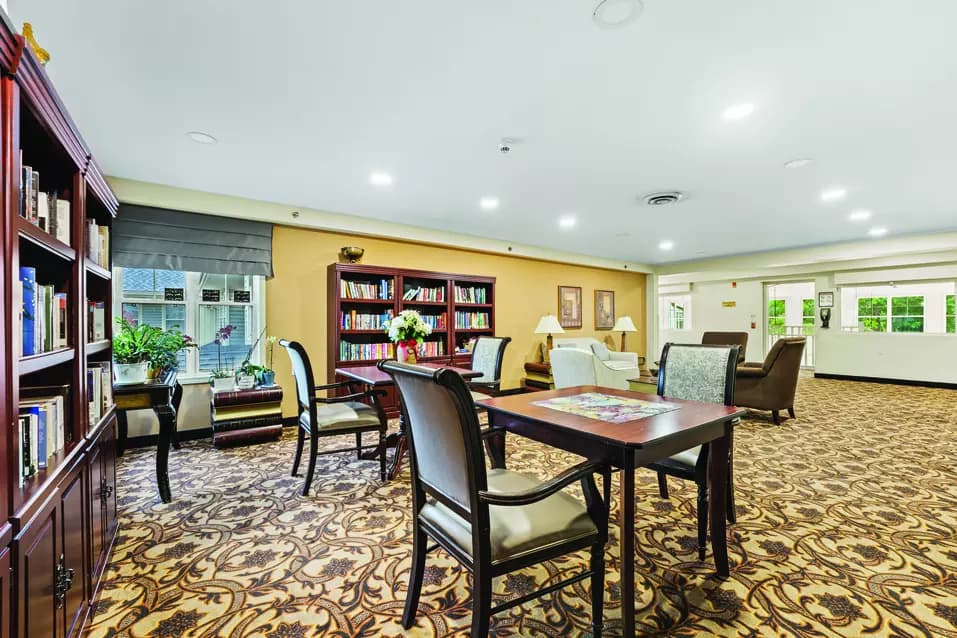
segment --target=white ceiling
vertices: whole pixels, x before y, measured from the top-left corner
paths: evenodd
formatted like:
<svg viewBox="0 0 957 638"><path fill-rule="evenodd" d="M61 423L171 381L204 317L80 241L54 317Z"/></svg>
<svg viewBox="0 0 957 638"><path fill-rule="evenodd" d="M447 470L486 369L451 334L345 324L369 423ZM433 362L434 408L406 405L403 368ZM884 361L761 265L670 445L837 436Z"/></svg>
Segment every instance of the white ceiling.
<svg viewBox="0 0 957 638"><path fill-rule="evenodd" d="M957 1L925 0L915 4L885 0L646 0L642 18L622 30L599 29L591 20L594 0L313 0L307 1L189 0L145 1L9 0L14 19L33 21L38 39L53 55L47 69L105 171L111 175L358 215L589 254L652 263L859 239L874 225L887 226L891 235L957 228L957 191L954 187L957 138ZM653 209L637 204L636 196L661 189L686 190L688 199L676 207ZM746 120L723 121L724 108L753 102L756 112ZM819 192L835 184L848 189L846 202L822 205ZM191 142L184 133L197 130L213 134L220 142L208 147ZM390 188L371 187L368 174L378 170L395 176ZM855 207L873 210L872 221L852 224L846 217ZM496 148L503 135L523 139L507 157ZM817 161L803 169L784 169L783 162L808 155ZM489 194L502 200L496 212L480 211L478 201ZM561 230L556 221L566 213L579 216L577 228ZM672 252L658 250L662 239L674 240Z"/></svg>

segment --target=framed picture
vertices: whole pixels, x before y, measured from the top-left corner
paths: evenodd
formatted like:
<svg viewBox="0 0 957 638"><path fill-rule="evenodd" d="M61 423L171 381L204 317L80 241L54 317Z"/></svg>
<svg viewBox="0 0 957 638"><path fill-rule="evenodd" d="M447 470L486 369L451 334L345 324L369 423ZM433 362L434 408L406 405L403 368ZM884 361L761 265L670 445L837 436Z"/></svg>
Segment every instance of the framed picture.
<svg viewBox="0 0 957 638"><path fill-rule="evenodd" d="M614 291L602 290L595 290L595 330L611 330L615 323L615 314Z"/></svg>
<svg viewBox="0 0 957 638"><path fill-rule="evenodd" d="M834 305L834 292L820 292L818 295L818 308L832 308Z"/></svg>
<svg viewBox="0 0 957 638"><path fill-rule="evenodd" d="M570 286L559 286L558 294L559 318L560 325L564 328L582 328L582 288Z"/></svg>

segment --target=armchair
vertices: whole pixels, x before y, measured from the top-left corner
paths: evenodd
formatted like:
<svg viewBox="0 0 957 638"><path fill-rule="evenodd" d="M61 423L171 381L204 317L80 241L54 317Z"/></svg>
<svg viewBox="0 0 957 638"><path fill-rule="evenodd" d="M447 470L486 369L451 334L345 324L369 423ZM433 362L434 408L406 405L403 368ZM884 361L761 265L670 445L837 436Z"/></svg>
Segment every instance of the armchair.
<svg viewBox="0 0 957 638"><path fill-rule="evenodd" d="M803 352L806 342L806 337L783 337L774 343L763 362L747 362L737 367L734 403L738 406L771 411L774 424L780 424L779 410L787 409L790 417L795 418L793 405Z"/></svg>
<svg viewBox="0 0 957 638"><path fill-rule="evenodd" d="M414 520L412 566L402 623L407 630L414 624L424 577L426 553L439 546L473 573L471 638L488 637L490 616L559 589L591 578L592 635L600 638L603 624L604 546L607 539L608 510L597 489L593 475L599 472L607 483L611 475L608 466L591 460L575 466L543 484L532 476L503 469L486 469L477 414L468 388L460 376L449 369L434 370L383 360L378 367L392 375L398 388L410 447ZM591 554L588 568L569 578L492 607L492 578L587 548ZM585 503L561 490L578 481L582 484Z"/></svg>
<svg viewBox="0 0 957 638"><path fill-rule="evenodd" d="M595 385L628 390L628 379L640 376L638 355L630 352L612 352L603 344L593 339L579 339L577 340L556 340L556 348L550 352L551 366L556 388L572 387L578 385Z"/></svg>

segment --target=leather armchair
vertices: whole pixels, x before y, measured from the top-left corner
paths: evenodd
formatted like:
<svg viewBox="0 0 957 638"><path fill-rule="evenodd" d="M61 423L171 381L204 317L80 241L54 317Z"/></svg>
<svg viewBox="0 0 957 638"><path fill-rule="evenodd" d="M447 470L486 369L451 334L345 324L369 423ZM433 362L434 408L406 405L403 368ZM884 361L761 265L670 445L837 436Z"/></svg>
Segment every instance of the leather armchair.
<svg viewBox="0 0 957 638"><path fill-rule="evenodd" d="M734 400L735 405L754 409L771 411L774 424L780 424L779 410L787 409L790 417L795 418L793 405L797 381L806 340L804 337L783 337L774 344L763 362L747 362L737 367Z"/></svg>

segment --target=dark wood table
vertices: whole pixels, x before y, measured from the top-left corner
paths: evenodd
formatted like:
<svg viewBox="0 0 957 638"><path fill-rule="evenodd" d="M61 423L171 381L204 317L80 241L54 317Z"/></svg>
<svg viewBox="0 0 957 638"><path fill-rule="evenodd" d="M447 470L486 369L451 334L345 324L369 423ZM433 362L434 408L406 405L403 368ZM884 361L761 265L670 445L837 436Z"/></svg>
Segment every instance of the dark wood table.
<svg viewBox="0 0 957 638"><path fill-rule="evenodd" d="M365 366L337 368L334 374L354 380L374 388L380 388L395 385L392 377L387 373L380 370L375 365ZM387 447L395 447L393 461L387 473L388 480L394 479L401 467L401 460L407 452L407 441L405 431L405 424L400 411L399 424L399 432L390 434L387 438L386 443ZM466 379L480 377L484 373L468 369L433 363L417 363L418 366L435 369L446 368L456 372Z"/></svg>
<svg viewBox="0 0 957 638"><path fill-rule="evenodd" d="M168 460L170 444L179 450L179 444L176 437L176 417L183 389L177 381L175 372L169 372L163 377L136 384L113 384L113 394L116 407L118 430L118 454L123 454L128 433L127 412L133 410L150 409L154 411L159 421L156 460L156 478L159 494L164 503L171 502L168 472Z"/></svg>
<svg viewBox="0 0 957 638"><path fill-rule="evenodd" d="M502 431L489 437L489 449L493 467L505 467L505 433L511 432L590 459L602 460L622 470L619 500L621 585L623 636L630 637L635 634L635 582L634 563L635 541L635 469L701 444L710 443L709 468L710 497L709 506L712 545L718 576L729 576L727 549L726 508L728 467L732 422L745 414L744 410L731 406L682 400L596 386L580 386L565 389L484 399L476 403L487 410L490 428ZM611 423L535 405L538 401L587 393L594 392L650 401L679 404L681 408L654 416L621 423Z"/></svg>

